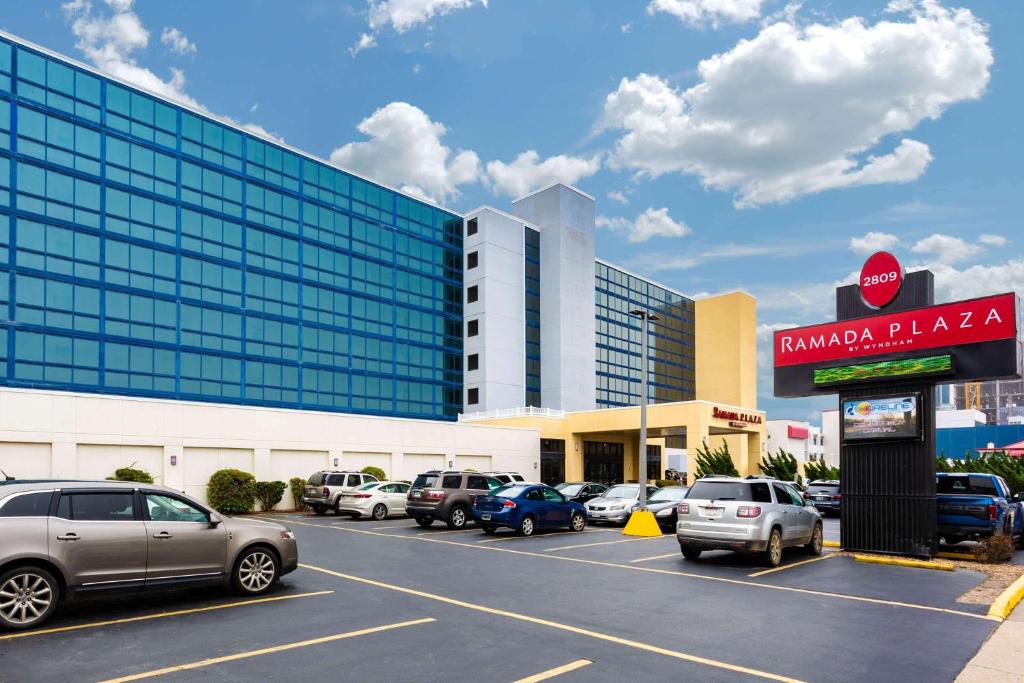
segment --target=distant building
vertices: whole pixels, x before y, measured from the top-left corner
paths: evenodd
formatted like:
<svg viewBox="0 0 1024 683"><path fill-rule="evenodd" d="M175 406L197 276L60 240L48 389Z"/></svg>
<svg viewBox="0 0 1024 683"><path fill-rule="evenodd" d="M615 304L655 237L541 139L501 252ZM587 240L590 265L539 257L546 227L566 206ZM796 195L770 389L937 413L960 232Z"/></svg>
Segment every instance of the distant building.
<svg viewBox="0 0 1024 683"><path fill-rule="evenodd" d="M775 454L781 449L794 455L801 462L816 461L824 459L824 444L825 440L821 427L815 426L806 421L781 419L767 421L766 428L766 454Z"/></svg>
<svg viewBox="0 0 1024 683"><path fill-rule="evenodd" d="M992 381L946 385L939 388L938 405L959 410L973 409L982 411L985 415L987 424L996 425L1024 424L1024 380L996 380Z"/></svg>
<svg viewBox="0 0 1024 683"><path fill-rule="evenodd" d="M822 438L824 442L823 448L824 452L824 459L827 464L834 467L838 467L840 463L840 434L839 409L822 410Z"/></svg>

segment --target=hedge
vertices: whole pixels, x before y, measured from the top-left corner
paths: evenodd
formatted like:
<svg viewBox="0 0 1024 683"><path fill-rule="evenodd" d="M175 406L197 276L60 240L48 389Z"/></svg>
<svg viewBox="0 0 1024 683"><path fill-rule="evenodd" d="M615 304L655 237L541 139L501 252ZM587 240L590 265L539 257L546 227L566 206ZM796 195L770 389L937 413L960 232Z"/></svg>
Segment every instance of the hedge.
<svg viewBox="0 0 1024 683"><path fill-rule="evenodd" d="M134 465L128 467L118 468L115 472L113 477L108 477L107 480L133 482L148 484L153 484L155 479L145 470L135 468Z"/></svg>
<svg viewBox="0 0 1024 683"><path fill-rule="evenodd" d="M288 485L292 494L295 510L301 510L305 507L302 501L305 491L306 479L299 477L290 478Z"/></svg>
<svg viewBox="0 0 1024 683"><path fill-rule="evenodd" d="M257 482L255 485L255 497L260 502L262 511L271 511L282 499L287 486L284 482L278 481L270 482Z"/></svg>
<svg viewBox="0 0 1024 683"><path fill-rule="evenodd" d="M207 490L207 500L211 507L223 514L230 515L243 514L253 511L255 504L256 485L254 476L250 473L235 469L223 469L214 473L209 480Z"/></svg>
<svg viewBox="0 0 1024 683"><path fill-rule="evenodd" d="M386 481L387 479L386 473L381 469L377 467L371 466L367 466L362 469L361 472L375 477L380 481Z"/></svg>

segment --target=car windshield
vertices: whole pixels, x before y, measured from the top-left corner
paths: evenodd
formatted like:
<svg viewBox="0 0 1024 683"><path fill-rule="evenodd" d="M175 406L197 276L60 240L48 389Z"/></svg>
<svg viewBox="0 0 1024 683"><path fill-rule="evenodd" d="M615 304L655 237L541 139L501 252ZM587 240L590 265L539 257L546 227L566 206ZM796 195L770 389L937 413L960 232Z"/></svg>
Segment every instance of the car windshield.
<svg viewBox="0 0 1024 683"><path fill-rule="evenodd" d="M381 482L370 482L360 486L355 490L368 490L373 489L379 486Z"/></svg>
<svg viewBox="0 0 1024 683"><path fill-rule="evenodd" d="M624 499L638 497L639 487L638 485L618 485L610 488L602 494L602 497L609 498Z"/></svg>
<svg viewBox="0 0 1024 683"><path fill-rule="evenodd" d="M436 485L438 480L438 474L419 474L416 478L413 484L413 487L421 488L422 487L432 487Z"/></svg>
<svg viewBox="0 0 1024 683"><path fill-rule="evenodd" d="M314 486L319 486L323 484L326 478L327 474L323 472L318 472L310 477L307 483Z"/></svg>
<svg viewBox="0 0 1024 683"><path fill-rule="evenodd" d="M577 496L583 487L583 484L566 484L564 483L554 487L564 495L568 497Z"/></svg>
<svg viewBox="0 0 1024 683"><path fill-rule="evenodd" d="M734 500L748 502L755 502L772 503L768 482L753 482L721 481L701 479L694 483L687 495L687 499L710 500Z"/></svg>
<svg viewBox="0 0 1024 683"><path fill-rule="evenodd" d="M648 502L652 503L663 502L674 502L679 501L685 498L687 493L688 489L681 487L665 487L655 492Z"/></svg>
<svg viewBox="0 0 1024 683"><path fill-rule="evenodd" d="M515 485L505 485L490 492L490 495L505 498L517 498L527 487Z"/></svg>

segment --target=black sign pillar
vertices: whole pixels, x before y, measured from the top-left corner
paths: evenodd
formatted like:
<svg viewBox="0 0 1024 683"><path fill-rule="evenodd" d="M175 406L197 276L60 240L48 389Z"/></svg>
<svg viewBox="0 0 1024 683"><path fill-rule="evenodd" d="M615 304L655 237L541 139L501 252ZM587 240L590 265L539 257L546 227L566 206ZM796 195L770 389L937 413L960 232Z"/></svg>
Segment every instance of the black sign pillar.
<svg viewBox="0 0 1024 683"><path fill-rule="evenodd" d="M874 443L841 443L840 462L842 482L841 545L843 549L917 556L931 558L937 550L935 479L935 382L917 381L886 384L885 393L910 395L919 394L918 416L921 421L923 439ZM934 281L931 271L919 271L907 275L898 295L885 309L888 313L934 305ZM863 303L858 284L837 288L837 322L877 314ZM839 395L840 420L844 401L878 396L878 388L843 389Z"/></svg>

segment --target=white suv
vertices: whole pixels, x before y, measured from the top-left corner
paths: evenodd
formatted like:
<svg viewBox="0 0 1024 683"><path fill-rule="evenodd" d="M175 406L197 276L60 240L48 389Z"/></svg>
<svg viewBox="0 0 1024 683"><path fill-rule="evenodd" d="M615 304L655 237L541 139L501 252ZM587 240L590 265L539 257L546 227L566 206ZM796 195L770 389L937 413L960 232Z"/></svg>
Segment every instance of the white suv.
<svg viewBox="0 0 1024 683"><path fill-rule="evenodd" d="M687 560L697 560L703 550L722 549L761 554L767 564L774 567L781 564L783 547L801 546L811 555L820 555L822 551L822 522L820 514L790 483L768 478L707 477L697 480L677 508L677 538L682 553Z"/></svg>

